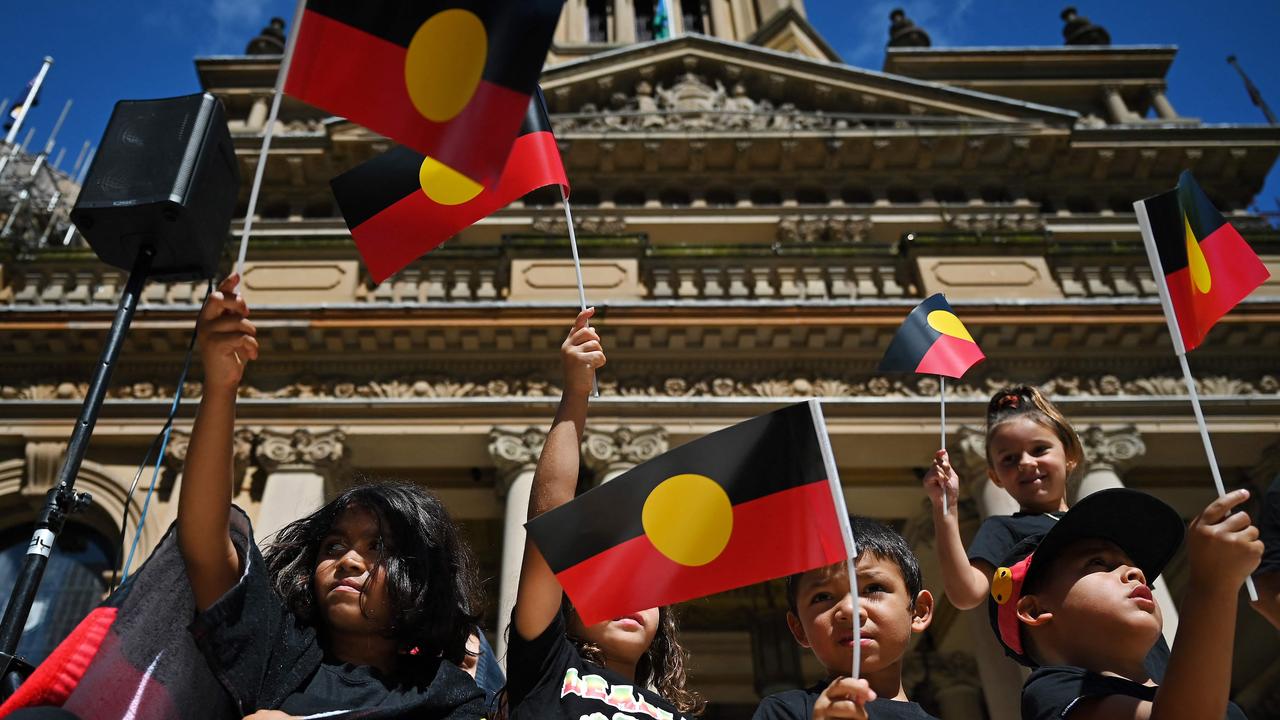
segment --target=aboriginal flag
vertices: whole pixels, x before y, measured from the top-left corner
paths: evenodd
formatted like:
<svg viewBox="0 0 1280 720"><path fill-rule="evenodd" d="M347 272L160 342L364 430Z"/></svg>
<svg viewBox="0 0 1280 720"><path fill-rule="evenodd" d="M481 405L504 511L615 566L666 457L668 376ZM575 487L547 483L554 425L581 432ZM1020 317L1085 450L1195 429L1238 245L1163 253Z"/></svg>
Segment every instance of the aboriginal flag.
<svg viewBox="0 0 1280 720"><path fill-rule="evenodd" d="M649 461L559 507L528 522L527 530L585 622L589 624L638 610L675 603L843 561L848 557L809 402L769 413L695 440Z"/></svg>
<svg viewBox="0 0 1280 720"><path fill-rule="evenodd" d="M936 293L920 303L908 316L895 336L879 366L880 372L911 372L960 378L970 368L986 357L941 293Z"/></svg>
<svg viewBox="0 0 1280 720"><path fill-rule="evenodd" d="M433 159L400 146L331 180L332 189L359 251L375 282L380 282L472 224L537 188L558 183L568 194L568 182L539 90L528 104L523 124L497 185L488 189L462 178Z"/></svg>
<svg viewBox="0 0 1280 720"><path fill-rule="evenodd" d="M1186 352L1199 346L1214 324L1252 291L1269 279L1270 273L1248 244L1211 203L1189 171L1183 171L1175 189L1135 203L1135 207L1144 206L1151 230L1143 235L1157 275L1164 275L1172 310Z"/></svg>
<svg viewBox="0 0 1280 720"><path fill-rule="evenodd" d="M301 100L361 124L434 159L466 180L491 186L501 172L542 68L564 0L308 0L295 43L284 91Z"/></svg>

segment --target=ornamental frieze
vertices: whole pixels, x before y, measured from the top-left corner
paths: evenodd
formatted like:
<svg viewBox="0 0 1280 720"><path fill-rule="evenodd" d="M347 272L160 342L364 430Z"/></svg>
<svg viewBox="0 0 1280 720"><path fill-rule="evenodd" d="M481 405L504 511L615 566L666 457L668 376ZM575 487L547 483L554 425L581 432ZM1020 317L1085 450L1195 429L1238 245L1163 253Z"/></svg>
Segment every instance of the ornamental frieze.
<svg viewBox="0 0 1280 720"><path fill-rule="evenodd" d="M793 397L936 397L940 388L934 377L863 376L859 377L760 376L746 377L710 375L602 376L599 386L603 395L626 397L748 398ZM558 397L562 389L552 380L539 377L508 377L471 380L454 377L435 376L427 377L399 377L385 380L307 379L266 387L241 385L240 397L266 400L405 399L504 397ZM1061 397L1180 397L1186 395L1182 376L1160 375L1125 378L1110 374L1096 376L1059 375L1038 383L1045 393ZM1199 393L1209 396L1243 396L1280 395L1280 375L1264 374L1250 378L1221 375L1203 376L1196 381ZM40 382L0 385L0 401L82 400L88 384L68 382ZM1012 379L993 375L984 378L948 383L948 397L984 400ZM108 398L152 400L172 397L174 387L148 382L138 382L110 389ZM185 383L183 397L198 398L203 390L198 382Z"/></svg>

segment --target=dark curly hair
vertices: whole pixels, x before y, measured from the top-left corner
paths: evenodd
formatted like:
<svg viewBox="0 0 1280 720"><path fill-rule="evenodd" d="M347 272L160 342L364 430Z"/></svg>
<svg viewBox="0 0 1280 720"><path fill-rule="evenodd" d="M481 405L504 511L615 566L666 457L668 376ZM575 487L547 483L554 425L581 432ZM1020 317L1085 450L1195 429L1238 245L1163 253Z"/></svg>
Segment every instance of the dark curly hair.
<svg viewBox="0 0 1280 720"><path fill-rule="evenodd" d="M284 527L264 551L265 565L275 590L300 622L315 627L323 639L326 620L317 614L313 582L320 544L344 511L355 506L371 512L377 520L379 537L388 539L388 551L376 563L384 572L392 616L390 634L396 638L400 653L420 653L424 657L441 657L458 664L467 652L466 643L479 618L477 565L469 548L440 500L422 486L404 482L363 482L347 490L315 512Z"/></svg>
<svg viewBox="0 0 1280 720"><path fill-rule="evenodd" d="M658 628L650 647L637 663L634 683L639 687L651 687L665 700L682 713L698 715L705 709L706 701L697 693L687 688L687 664L689 656L678 641L678 624L674 606L659 607ZM584 660L603 666L606 659L603 649L569 633L568 638ZM575 610L566 594L562 601L562 609L567 625Z"/></svg>

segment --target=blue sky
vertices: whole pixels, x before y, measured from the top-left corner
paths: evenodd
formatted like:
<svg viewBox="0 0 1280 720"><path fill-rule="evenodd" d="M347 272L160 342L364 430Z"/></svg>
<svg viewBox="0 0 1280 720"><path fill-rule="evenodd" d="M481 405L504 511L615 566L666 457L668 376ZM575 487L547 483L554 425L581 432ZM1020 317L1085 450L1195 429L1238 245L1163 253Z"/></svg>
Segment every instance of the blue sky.
<svg viewBox="0 0 1280 720"><path fill-rule="evenodd" d="M36 127L36 143L43 144L68 96L76 101L58 143L68 147L64 168L70 166L83 140L96 144L116 99L162 97L199 91L192 58L200 54L237 54L272 15L291 16L292 0L110 0L46 0L5 4L5 41L0 47L0 98L16 96L38 69L44 54L56 60L39 105L30 115L27 127ZM1276 112L1280 114L1280 48L1280 3L1273 0L1127 0L1077 3L1081 13L1107 28L1116 44L1175 44L1181 49L1169 75L1169 96L1180 113L1212 122L1262 123L1262 113L1252 106L1236 73L1224 60L1234 52ZM900 6L931 35L936 46L1062 45L1060 11L1066 2L1010 0L808 0L808 17L848 64L880 69L890 9ZM1274 169L1256 203L1262 211L1280 211L1280 169Z"/></svg>

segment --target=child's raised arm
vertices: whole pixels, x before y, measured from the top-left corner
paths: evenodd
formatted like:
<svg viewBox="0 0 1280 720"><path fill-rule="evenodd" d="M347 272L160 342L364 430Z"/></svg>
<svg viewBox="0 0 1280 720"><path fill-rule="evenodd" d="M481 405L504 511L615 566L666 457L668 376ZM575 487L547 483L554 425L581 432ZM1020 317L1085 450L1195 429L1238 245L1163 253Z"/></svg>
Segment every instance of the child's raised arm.
<svg viewBox="0 0 1280 720"><path fill-rule="evenodd" d="M229 514L232 495L232 438L234 427L236 394L246 363L259 357L256 329L247 319L249 311L242 297L234 291L239 278L232 274L207 299L199 317L198 339L204 373L203 392L184 466L177 513L178 539L197 608L204 611L236 584L240 571L240 561L229 535Z"/></svg>
<svg viewBox="0 0 1280 720"><path fill-rule="evenodd" d="M933 463L922 482L932 504L936 544L946 595L954 606L962 610L973 608L982 603L990 589L990 578L995 569L980 560L971 562L967 557L960 534L958 512L959 478L949 463L947 450L938 450ZM943 502L947 503L947 513L943 512Z"/></svg>
<svg viewBox="0 0 1280 720"><path fill-rule="evenodd" d="M580 458L579 448L586 421L588 401L596 370L607 362L598 335L587 323L594 313L594 307L580 312L561 350L564 379L564 389L561 401L540 457L532 485L528 515L531 519L572 500L576 490ZM513 631L528 641L538 637L550 624L560 610L564 590L534 543L527 539L516 600Z"/></svg>

